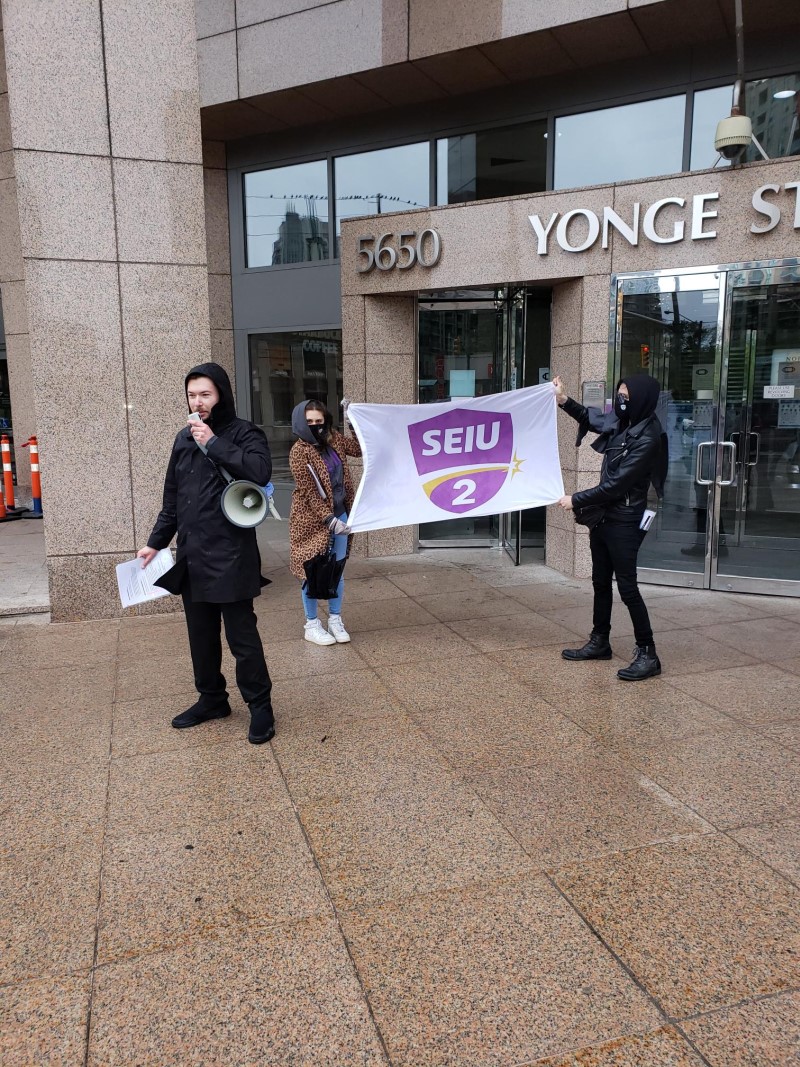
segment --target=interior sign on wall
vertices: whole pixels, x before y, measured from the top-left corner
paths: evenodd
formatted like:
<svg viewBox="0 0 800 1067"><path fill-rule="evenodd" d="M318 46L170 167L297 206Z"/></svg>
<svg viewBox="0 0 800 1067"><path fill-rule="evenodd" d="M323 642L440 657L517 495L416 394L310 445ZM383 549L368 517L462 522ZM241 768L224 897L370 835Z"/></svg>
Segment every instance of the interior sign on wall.
<svg viewBox="0 0 800 1067"><path fill-rule="evenodd" d="M719 191L695 194L689 199L682 197L665 197L645 207L639 201L633 204L626 218L609 206L603 207L601 216L591 209L577 208L564 213L554 212L545 220L537 214L529 216L537 241L537 254L547 255L550 240L554 238L559 247L566 252L579 253L592 248L600 239L602 248L607 250L612 230L633 246L637 246L641 236L655 244L681 243L688 235L692 241L717 238L713 220L718 218ZM784 185L766 184L755 190L752 199L752 206L756 216L749 225L750 233L763 234L774 229L782 219L781 193L794 192L794 229L800 229L800 182L791 182Z"/></svg>
<svg viewBox="0 0 800 1067"><path fill-rule="evenodd" d="M441 239L438 231L428 228L420 232L414 231L388 232L377 237L373 235L361 235L358 239L358 255L363 258L357 268L357 273L366 273L374 269L388 271L393 269L406 270L417 264L427 268L435 266L441 255Z"/></svg>

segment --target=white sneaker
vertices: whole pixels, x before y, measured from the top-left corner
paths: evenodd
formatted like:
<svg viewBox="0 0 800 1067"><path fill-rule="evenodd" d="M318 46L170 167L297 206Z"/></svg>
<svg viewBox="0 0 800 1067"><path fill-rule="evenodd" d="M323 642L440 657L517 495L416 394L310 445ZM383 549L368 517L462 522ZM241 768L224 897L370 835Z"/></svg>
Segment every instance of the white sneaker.
<svg viewBox="0 0 800 1067"><path fill-rule="evenodd" d="M341 616L337 615L330 615L328 622L328 634L332 636L337 643L348 643L351 639L342 621Z"/></svg>
<svg viewBox="0 0 800 1067"><path fill-rule="evenodd" d="M304 628L304 640L320 645L331 645L336 643L336 638L324 630L318 618L306 622Z"/></svg>

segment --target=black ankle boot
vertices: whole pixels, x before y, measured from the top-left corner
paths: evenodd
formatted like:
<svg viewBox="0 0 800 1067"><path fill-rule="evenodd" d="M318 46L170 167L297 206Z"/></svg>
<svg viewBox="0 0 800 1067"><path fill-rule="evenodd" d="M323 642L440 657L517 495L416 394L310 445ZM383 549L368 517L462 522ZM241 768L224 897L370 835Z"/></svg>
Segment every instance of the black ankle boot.
<svg viewBox="0 0 800 1067"><path fill-rule="evenodd" d="M661 675L661 664L654 645L641 646L637 645L635 649L633 662L628 667L620 669L616 674L620 679L628 681L641 680Z"/></svg>
<svg viewBox="0 0 800 1067"><path fill-rule="evenodd" d="M564 649L561 654L564 659L575 661L602 659L611 659L612 651L607 635L600 635L593 632L585 645L576 649Z"/></svg>
<svg viewBox="0 0 800 1067"><path fill-rule="evenodd" d="M172 726L177 729L189 728L210 720L231 716L231 710L227 698L220 703L209 707L201 700L185 711L172 719Z"/></svg>
<svg viewBox="0 0 800 1067"><path fill-rule="evenodd" d="M271 740L275 733L274 716L271 703L264 708L256 711L251 706L251 721L247 740L252 744L263 744Z"/></svg>

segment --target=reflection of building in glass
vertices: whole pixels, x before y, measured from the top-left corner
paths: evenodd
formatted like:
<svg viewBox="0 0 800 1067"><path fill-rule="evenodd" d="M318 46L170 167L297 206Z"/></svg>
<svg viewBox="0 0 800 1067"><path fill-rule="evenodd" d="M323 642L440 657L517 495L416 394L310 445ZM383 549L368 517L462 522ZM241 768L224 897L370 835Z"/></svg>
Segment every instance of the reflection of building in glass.
<svg viewBox="0 0 800 1067"><path fill-rule="evenodd" d="M273 243L272 265L281 264L320 261L328 257L328 223L317 218L315 200L306 198L306 215L299 215L292 200L287 202L284 218L278 229L278 239Z"/></svg>
<svg viewBox="0 0 800 1067"><path fill-rule="evenodd" d="M746 107L753 125L753 132L771 159L800 153L800 94L797 90L799 78L767 79L748 83L746 93ZM748 160L758 160L762 157L752 145L747 154ZM775 96L776 86L786 86L786 95ZM793 96L787 95L793 87L795 91Z"/></svg>

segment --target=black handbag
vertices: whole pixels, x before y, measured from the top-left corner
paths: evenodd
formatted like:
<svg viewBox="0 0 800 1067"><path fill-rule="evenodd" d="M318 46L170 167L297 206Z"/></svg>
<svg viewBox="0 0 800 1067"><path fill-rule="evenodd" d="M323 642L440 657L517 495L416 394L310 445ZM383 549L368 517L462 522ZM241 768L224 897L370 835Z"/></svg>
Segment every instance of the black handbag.
<svg viewBox="0 0 800 1067"><path fill-rule="evenodd" d="M303 564L306 577L303 587L308 597L312 599L330 600L336 596L338 587L346 562L346 558L337 560L332 545L327 551L320 553Z"/></svg>
<svg viewBox="0 0 800 1067"><path fill-rule="evenodd" d="M606 515L606 508L602 505L595 504L582 507L575 507L573 510L576 524L584 525L591 530L600 524L604 519Z"/></svg>

